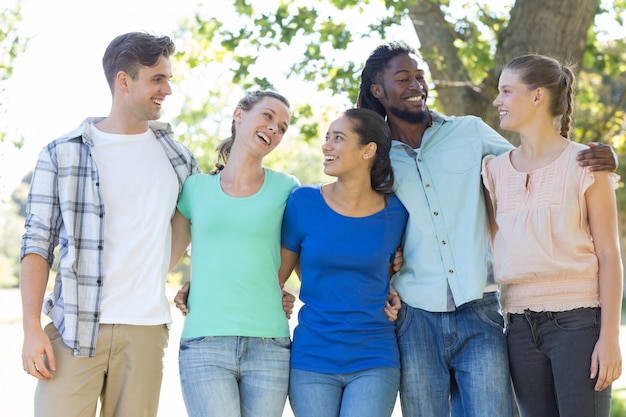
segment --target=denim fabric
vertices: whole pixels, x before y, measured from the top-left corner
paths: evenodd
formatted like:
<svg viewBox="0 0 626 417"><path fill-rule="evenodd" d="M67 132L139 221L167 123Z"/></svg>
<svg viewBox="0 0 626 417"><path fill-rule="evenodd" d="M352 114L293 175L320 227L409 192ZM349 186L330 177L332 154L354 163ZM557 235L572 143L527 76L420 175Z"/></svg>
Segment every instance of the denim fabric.
<svg viewBox="0 0 626 417"><path fill-rule="evenodd" d="M224 336L181 339L179 354L179 370L184 401L190 417L206 417L210 416L229 417L282 417L288 391L290 351L291 343L289 338L267 338Z"/></svg>
<svg viewBox="0 0 626 417"><path fill-rule="evenodd" d="M354 372L337 374L327 374L296 369L291 369L289 394L291 407L296 417L388 417L392 414L396 401L400 379L400 370L396 368L378 367Z"/></svg>
<svg viewBox="0 0 626 417"><path fill-rule="evenodd" d="M505 336L503 332L503 319L500 313L497 293L486 293L482 299L462 305L456 311L435 313L413 308L403 303L397 323L402 372L400 398L404 417L446 417L450 415L450 406L453 417L513 417L513 403Z"/></svg>
<svg viewBox="0 0 626 417"><path fill-rule="evenodd" d="M611 386L602 392L597 392L593 389L597 380L589 378L592 353L599 336L601 315L599 308L582 308L564 312L528 312L524 314L510 314L507 330L507 339L512 377L519 409L522 417L552 417L565 416L608 417L610 413Z"/></svg>

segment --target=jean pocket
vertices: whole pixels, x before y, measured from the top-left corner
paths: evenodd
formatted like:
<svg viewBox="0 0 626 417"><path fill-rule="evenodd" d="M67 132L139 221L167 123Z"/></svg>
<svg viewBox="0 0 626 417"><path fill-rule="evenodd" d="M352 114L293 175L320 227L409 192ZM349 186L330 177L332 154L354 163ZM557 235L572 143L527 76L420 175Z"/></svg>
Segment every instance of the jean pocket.
<svg viewBox="0 0 626 417"><path fill-rule="evenodd" d="M406 303L402 302L401 307L398 313L398 316L395 322L396 328L396 334L399 338L406 330L409 326L410 322L410 317L409 310L413 308L409 306Z"/></svg>
<svg viewBox="0 0 626 417"><path fill-rule="evenodd" d="M268 338L269 341L276 346L287 349L291 349L291 339L288 337L278 337L274 338Z"/></svg>
<svg viewBox="0 0 626 417"><path fill-rule="evenodd" d="M555 325L560 329L566 331L575 331L586 330L592 328L600 327L600 321L601 317L599 308L581 308L578 309L562 312L553 313Z"/></svg>
<svg viewBox="0 0 626 417"><path fill-rule="evenodd" d="M492 298L494 299L484 299L479 301L475 303L473 307L475 311L480 319L487 324L503 332L504 330L504 319L500 311L499 305L497 297Z"/></svg>
<svg viewBox="0 0 626 417"><path fill-rule="evenodd" d="M183 349L199 344L206 340L212 338L209 336L201 336L203 337L182 338L180 340L180 348Z"/></svg>

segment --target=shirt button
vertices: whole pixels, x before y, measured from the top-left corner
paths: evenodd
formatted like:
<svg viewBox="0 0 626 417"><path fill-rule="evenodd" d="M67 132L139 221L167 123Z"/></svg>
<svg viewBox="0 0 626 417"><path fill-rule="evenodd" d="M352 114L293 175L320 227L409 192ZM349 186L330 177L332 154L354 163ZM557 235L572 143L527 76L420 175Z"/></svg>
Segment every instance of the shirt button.
<svg viewBox="0 0 626 417"><path fill-rule="evenodd" d="M455 273L454 272L451 268L448 272L451 274Z"/></svg>
<svg viewBox="0 0 626 417"><path fill-rule="evenodd" d="M430 187L430 184L425 184L425 187L428 188Z"/></svg>
<svg viewBox="0 0 626 417"><path fill-rule="evenodd" d="M440 243L442 243L442 245L446 245L448 243L444 240Z"/></svg>
<svg viewBox="0 0 626 417"><path fill-rule="evenodd" d="M440 215L439 214L436 210L433 214L436 216Z"/></svg>

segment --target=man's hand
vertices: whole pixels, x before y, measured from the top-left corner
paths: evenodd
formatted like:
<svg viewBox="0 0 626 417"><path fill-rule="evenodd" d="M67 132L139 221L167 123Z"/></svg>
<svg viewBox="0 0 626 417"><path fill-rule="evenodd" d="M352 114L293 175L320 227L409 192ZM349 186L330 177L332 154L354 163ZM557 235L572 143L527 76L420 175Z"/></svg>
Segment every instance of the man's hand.
<svg viewBox="0 0 626 417"><path fill-rule="evenodd" d="M404 261L403 256L403 247L399 246L396 251L395 257L393 263L393 272L398 272L402 266Z"/></svg>
<svg viewBox="0 0 626 417"><path fill-rule="evenodd" d="M25 331L23 348L22 353L23 368L26 373L40 380L53 379L54 377L51 371L55 371L56 367L54 353L49 339L45 332L40 328L27 331Z"/></svg>
<svg viewBox="0 0 626 417"><path fill-rule="evenodd" d="M591 142L588 144L591 148L580 151L577 156L580 166L589 166L591 171L600 171L607 170L612 172L616 170L618 158L612 147L606 144L595 142Z"/></svg>
<svg viewBox="0 0 626 417"><path fill-rule="evenodd" d="M288 292L283 289L282 291L283 295L282 301L283 309L285 313L287 318L290 319L293 312L294 305L295 301L295 296L292 294Z"/></svg>
<svg viewBox="0 0 626 417"><path fill-rule="evenodd" d="M190 282L185 282L183 286L178 290L174 300L175 305L185 317L188 312L187 303L190 287Z"/></svg>
<svg viewBox="0 0 626 417"><path fill-rule="evenodd" d="M398 294L394 288L391 285L390 288L386 304L384 309L385 313L390 321L395 321L401 308L401 300Z"/></svg>

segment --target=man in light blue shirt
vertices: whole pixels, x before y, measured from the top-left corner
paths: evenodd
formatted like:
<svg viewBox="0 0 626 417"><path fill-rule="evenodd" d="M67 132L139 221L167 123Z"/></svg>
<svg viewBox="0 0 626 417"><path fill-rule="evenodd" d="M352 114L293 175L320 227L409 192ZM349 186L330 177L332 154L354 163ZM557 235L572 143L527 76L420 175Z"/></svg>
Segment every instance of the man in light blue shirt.
<svg viewBox="0 0 626 417"><path fill-rule="evenodd" d="M394 278L394 285L403 301L397 324L402 370L400 394L403 417L485 416L509 417L514 414L506 342L497 291L492 278L490 235L480 173L483 155L502 153L512 148L511 144L475 116L448 117L429 110L426 105L428 87L415 50L403 42L390 42L377 47L368 58L362 73L358 106L373 109L387 119L394 140L390 154L395 176L395 192L410 213L404 244L404 264ZM587 165L600 163L596 169L614 169L615 161L610 146L590 148Z"/></svg>

